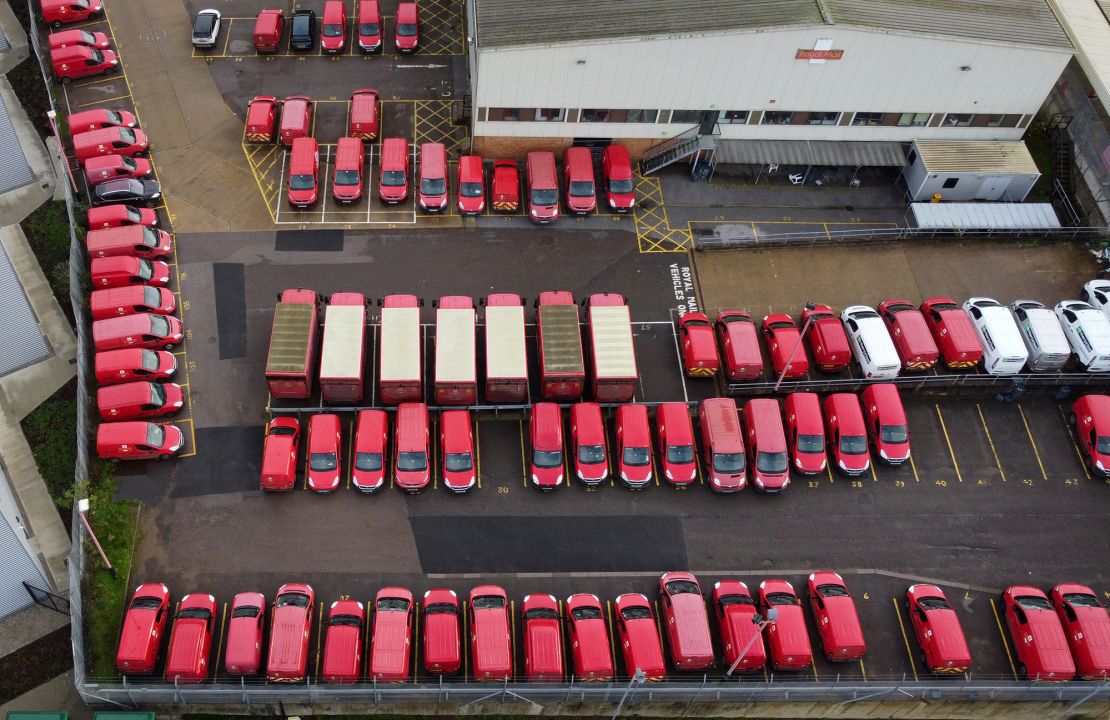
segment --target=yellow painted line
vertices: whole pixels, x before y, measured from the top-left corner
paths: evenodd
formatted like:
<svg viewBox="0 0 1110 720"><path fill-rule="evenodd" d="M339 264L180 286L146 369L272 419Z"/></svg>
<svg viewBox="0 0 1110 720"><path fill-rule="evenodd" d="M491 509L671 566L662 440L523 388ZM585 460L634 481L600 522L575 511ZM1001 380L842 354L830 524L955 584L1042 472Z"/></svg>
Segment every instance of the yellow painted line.
<svg viewBox="0 0 1110 720"><path fill-rule="evenodd" d="M863 660L862 661L862 657L859 661L859 665L862 673L864 682L867 682L867 675Z"/></svg>
<svg viewBox="0 0 1110 720"><path fill-rule="evenodd" d="M131 99L131 95L120 95L109 98L101 99L76 105L77 108L82 108L100 104L122 100Z"/></svg>
<svg viewBox="0 0 1110 720"><path fill-rule="evenodd" d="M1075 451L1081 467L1087 479L1091 480L1092 478L1072 427L1068 421L1061 406L1057 406L1072 445Z"/></svg>
<svg viewBox="0 0 1110 720"><path fill-rule="evenodd" d="M121 78L126 82L126 78L123 76L118 76L113 74L93 80L68 83L70 88L81 88L103 83L117 80Z"/></svg>
<svg viewBox="0 0 1110 720"><path fill-rule="evenodd" d="M479 432L480 422L476 416L474 422L475 450L476 480L477 488L481 490L480 448L480 436Z"/></svg>
<svg viewBox="0 0 1110 720"><path fill-rule="evenodd" d="M419 670L419 663L420 639L419 631L420 623L420 614L417 610L414 614L413 647L412 683L416 684L418 680Z"/></svg>
<svg viewBox="0 0 1110 720"><path fill-rule="evenodd" d="M814 676L815 682L819 682L819 676L815 666L814 661L811 654L811 662L810 666Z"/></svg>
<svg viewBox="0 0 1110 720"><path fill-rule="evenodd" d="M356 454L354 446L354 433L353 435L354 420L353 419L348 422L348 437L350 452L349 452L346 488L350 489L352 483L354 459Z"/></svg>
<svg viewBox="0 0 1110 720"><path fill-rule="evenodd" d="M516 655L515 651L516 647L515 639L516 635L516 624L515 601L511 599L510 604L511 634L511 641L510 654L512 662L511 663L511 676L514 680L516 676Z"/></svg>
<svg viewBox="0 0 1110 720"><path fill-rule="evenodd" d="M433 418L431 422L432 442L431 440L432 450L432 463L429 469L433 482L433 490L438 490L438 475L437 452L439 443L439 439L437 431L437 419Z"/></svg>
<svg viewBox="0 0 1110 720"><path fill-rule="evenodd" d="M980 405L976 402L976 407L991 451L1001 476L1002 481L1006 483L1006 478L1005 473L1002 467L994 444L982 410Z"/></svg>
<svg viewBox="0 0 1110 720"><path fill-rule="evenodd" d="M518 420L522 465L523 485L526 489L528 485L527 458L526 458L524 438L523 420Z"/></svg>
<svg viewBox="0 0 1110 720"><path fill-rule="evenodd" d="M227 604L225 601L222 606L222 611L220 623L220 631L215 662L210 667L212 671L212 682L215 683L219 672L220 660L222 654L225 631L225 624L227 620Z"/></svg>
<svg viewBox="0 0 1110 720"><path fill-rule="evenodd" d="M658 600L652 600L651 603L654 608L654 619L659 637L661 651L665 656L664 642L662 630L663 618L660 610L660 606Z"/></svg>
<svg viewBox="0 0 1110 720"><path fill-rule="evenodd" d="M314 675L318 680L319 676L320 655L322 636L322 625L324 604L321 600L319 607L319 611L317 635L317 641L315 671Z"/></svg>
<svg viewBox="0 0 1110 720"><path fill-rule="evenodd" d="M367 665L368 674L369 673L370 653L370 642L372 625L371 624L371 613L373 606L373 599L368 599L366 603L366 618L365 627L364 650L364 655Z"/></svg>
<svg viewBox="0 0 1110 720"><path fill-rule="evenodd" d="M826 469L828 477L830 484L834 484L833 474L831 470L831 465L826 458Z"/></svg>
<svg viewBox="0 0 1110 720"><path fill-rule="evenodd" d="M1006 653L1013 675L1015 680L1019 679L1016 671L1016 667L1011 652L1008 640L995 604L994 598L989 598L992 610Z"/></svg>
<svg viewBox="0 0 1110 720"><path fill-rule="evenodd" d="M1047 480L1047 474L1044 467L1034 438L1022 408L1020 404L1017 404L1017 408L1033 450L1043 479Z"/></svg>
<svg viewBox="0 0 1110 720"><path fill-rule="evenodd" d="M606 599L607 623L607 633L609 641L612 666L614 678L618 675L618 671L615 651L617 643L614 634L613 628L614 620L613 622L612 606L610 601Z"/></svg>
<svg viewBox="0 0 1110 720"><path fill-rule="evenodd" d="M953 448L951 444L949 435L938 404L934 405L939 420L946 443L948 447L958 481L962 484L963 480Z"/></svg>
<svg viewBox="0 0 1110 720"><path fill-rule="evenodd" d="M223 54L226 55L231 33L231 22L229 22L225 38L225 42L222 51Z"/></svg>
<svg viewBox="0 0 1110 720"><path fill-rule="evenodd" d="M918 676L915 663L902 616L901 609L895 596L892 600L900 628L908 658L910 663L911 669L915 682L918 681Z"/></svg>
<svg viewBox="0 0 1110 720"><path fill-rule="evenodd" d="M659 473L657 468L655 454L651 446L649 438L648 452L651 460L652 472L656 486L659 487L660 485Z"/></svg>
<svg viewBox="0 0 1110 720"><path fill-rule="evenodd" d="M560 636L560 644L559 642L560 655L564 655L563 650L565 643L566 634L564 630L564 616L563 601L557 598L557 613ZM563 666L560 680L564 680L566 676L567 667L571 662L570 658L564 658Z"/></svg>
<svg viewBox="0 0 1110 720"><path fill-rule="evenodd" d="M910 466L914 476L915 482L920 482L918 472L913 458L912 451L909 457Z"/></svg>
<svg viewBox="0 0 1110 720"><path fill-rule="evenodd" d="M464 682L468 681L469 645L469 631L467 625L467 600L462 600L462 609L461 628L463 644L463 656Z"/></svg>

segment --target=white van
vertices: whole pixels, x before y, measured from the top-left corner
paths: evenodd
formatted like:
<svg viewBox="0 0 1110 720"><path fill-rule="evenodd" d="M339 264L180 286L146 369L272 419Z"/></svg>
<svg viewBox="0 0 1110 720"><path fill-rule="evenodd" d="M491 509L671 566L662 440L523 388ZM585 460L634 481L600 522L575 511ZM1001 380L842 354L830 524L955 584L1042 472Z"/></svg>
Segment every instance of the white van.
<svg viewBox="0 0 1110 720"><path fill-rule="evenodd" d="M893 379L897 376L901 367L901 360L885 325L878 313L870 307L860 305L847 307L843 312L841 318L847 330L855 358L866 378L875 379Z"/></svg>
<svg viewBox="0 0 1110 720"><path fill-rule="evenodd" d="M1110 316L1110 280L1100 279L1095 279L1084 284L1081 299L1091 305L1095 308Z"/></svg>
<svg viewBox="0 0 1110 720"><path fill-rule="evenodd" d="M1017 300L1009 306L1021 332L1022 338L1029 352L1028 367L1029 371L1058 371L1065 365L1071 354L1071 347L1055 314L1041 303L1033 300Z"/></svg>
<svg viewBox="0 0 1110 720"><path fill-rule="evenodd" d="M984 352L983 367L991 375L1010 375L1020 373L1028 360L1029 354L1013 316L1007 309L994 299L982 297L971 297L963 304L963 308L970 318Z"/></svg>
<svg viewBox="0 0 1110 720"><path fill-rule="evenodd" d="M1089 372L1101 372L1110 371L1110 320L1101 311L1082 301L1063 301L1055 307L1055 311L1079 363Z"/></svg>

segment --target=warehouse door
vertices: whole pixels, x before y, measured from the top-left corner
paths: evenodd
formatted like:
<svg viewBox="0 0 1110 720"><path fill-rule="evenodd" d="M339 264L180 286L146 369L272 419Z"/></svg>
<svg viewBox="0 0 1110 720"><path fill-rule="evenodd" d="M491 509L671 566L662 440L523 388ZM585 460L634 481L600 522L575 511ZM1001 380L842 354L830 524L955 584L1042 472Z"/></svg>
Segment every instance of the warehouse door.
<svg viewBox="0 0 1110 720"><path fill-rule="evenodd" d="M974 199L976 200L997 201L1002 199L1009 187L1010 183L1010 177L1003 177L987 176L983 181Z"/></svg>

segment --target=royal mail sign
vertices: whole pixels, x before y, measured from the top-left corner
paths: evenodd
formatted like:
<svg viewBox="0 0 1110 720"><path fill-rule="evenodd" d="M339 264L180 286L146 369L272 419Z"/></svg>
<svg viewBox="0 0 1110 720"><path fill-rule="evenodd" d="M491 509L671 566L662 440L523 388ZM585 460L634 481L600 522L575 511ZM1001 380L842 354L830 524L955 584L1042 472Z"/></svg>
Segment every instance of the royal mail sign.
<svg viewBox="0 0 1110 720"><path fill-rule="evenodd" d="M841 60L844 54L844 50L834 49L799 49L796 55L796 59L801 60L822 60Z"/></svg>

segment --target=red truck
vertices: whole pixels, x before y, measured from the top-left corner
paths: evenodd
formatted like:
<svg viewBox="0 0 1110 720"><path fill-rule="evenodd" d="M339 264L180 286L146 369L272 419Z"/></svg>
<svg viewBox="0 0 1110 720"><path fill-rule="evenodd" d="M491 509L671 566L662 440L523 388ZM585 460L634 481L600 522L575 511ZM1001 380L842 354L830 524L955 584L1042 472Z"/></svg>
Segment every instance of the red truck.
<svg viewBox="0 0 1110 720"><path fill-rule="evenodd" d="M379 379L382 404L395 405L405 402L423 402L420 309L421 302L416 296L396 294L385 297L382 302L380 334Z"/></svg>
<svg viewBox="0 0 1110 720"><path fill-rule="evenodd" d="M303 289L288 289L281 293L276 306L266 367L266 377L271 397L280 398L308 398L312 393L316 355L318 317L320 297L315 291Z"/></svg>
<svg viewBox="0 0 1110 720"><path fill-rule="evenodd" d="M477 403L477 381L475 337L476 315L472 298L464 296L443 296L437 301L436 322L435 373L434 389L436 405L472 405Z"/></svg>
<svg viewBox="0 0 1110 720"><path fill-rule="evenodd" d="M525 317L522 297L515 294L502 293L489 295L485 301L485 349L486 365L485 400L491 403L525 403L528 397L528 368L525 335Z"/></svg>
<svg viewBox="0 0 1110 720"><path fill-rule="evenodd" d="M363 294L355 292L333 293L324 314L324 324L319 379L323 402L334 404L338 403L359 404L363 396L363 376L366 318L366 299Z"/></svg>
<svg viewBox="0 0 1110 720"><path fill-rule="evenodd" d="M638 376L629 309L622 295L607 293L591 295L586 302L591 343L591 391L594 401L603 403L632 401L638 382Z"/></svg>
<svg viewBox="0 0 1110 720"><path fill-rule="evenodd" d="M585 382L585 367L578 310L570 291L547 291L541 293L536 302L538 317L538 343L540 355L541 383L541 396L543 400L574 401L581 398Z"/></svg>

